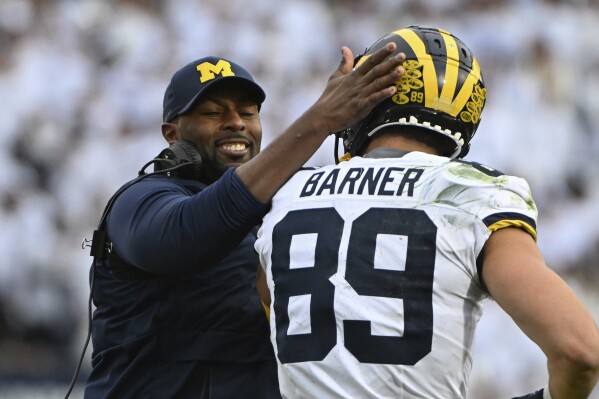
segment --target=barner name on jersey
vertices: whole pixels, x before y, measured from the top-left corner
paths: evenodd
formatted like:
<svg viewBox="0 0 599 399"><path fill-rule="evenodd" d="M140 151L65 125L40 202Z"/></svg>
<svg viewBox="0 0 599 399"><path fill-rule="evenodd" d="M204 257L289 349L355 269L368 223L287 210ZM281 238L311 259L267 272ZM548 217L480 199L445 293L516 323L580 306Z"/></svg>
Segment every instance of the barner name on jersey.
<svg viewBox="0 0 599 399"><path fill-rule="evenodd" d="M424 170L420 168L382 167L369 167L365 168L350 168L346 172L339 169L334 169L326 173L323 171L319 171L313 174L306 182L301 192L300 197L340 194L399 196L406 194L408 196L413 196L415 186L421 177ZM339 177L339 173L344 173L345 176Z"/></svg>

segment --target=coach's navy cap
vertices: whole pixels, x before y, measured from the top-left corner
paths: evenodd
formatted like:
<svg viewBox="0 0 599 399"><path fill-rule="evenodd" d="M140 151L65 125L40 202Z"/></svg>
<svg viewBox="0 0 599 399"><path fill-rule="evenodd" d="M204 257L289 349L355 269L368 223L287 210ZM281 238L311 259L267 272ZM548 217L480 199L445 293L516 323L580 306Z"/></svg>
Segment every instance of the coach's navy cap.
<svg viewBox="0 0 599 399"><path fill-rule="evenodd" d="M266 95L263 90L243 67L227 59L211 56L196 60L179 69L173 76L165 92L163 104L163 122L170 122L178 116L187 112L204 92L218 82L236 80L242 89L254 95L259 107L264 100Z"/></svg>

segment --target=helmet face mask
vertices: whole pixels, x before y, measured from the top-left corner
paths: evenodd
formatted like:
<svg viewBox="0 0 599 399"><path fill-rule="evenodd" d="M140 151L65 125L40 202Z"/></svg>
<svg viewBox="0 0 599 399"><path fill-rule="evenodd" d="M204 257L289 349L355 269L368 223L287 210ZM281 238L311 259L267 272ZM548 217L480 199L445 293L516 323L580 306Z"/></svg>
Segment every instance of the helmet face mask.
<svg viewBox="0 0 599 399"><path fill-rule="evenodd" d="M362 55L357 57L354 66L358 66L373 53L390 42L395 42L397 46L395 54L402 52L407 56L403 66L406 72L396 83L397 93L393 96L383 101L365 118L357 125L336 134L343 139L344 149L352 156L358 155L364 150L372 135L390 126L413 126L426 135L433 134L442 137L441 141L453 142L455 150L443 155L453 158L462 158L468 153L470 142L478 127L486 98L486 90L478 63L469 49L462 41L449 33L439 29L411 26L393 32L380 39Z"/></svg>

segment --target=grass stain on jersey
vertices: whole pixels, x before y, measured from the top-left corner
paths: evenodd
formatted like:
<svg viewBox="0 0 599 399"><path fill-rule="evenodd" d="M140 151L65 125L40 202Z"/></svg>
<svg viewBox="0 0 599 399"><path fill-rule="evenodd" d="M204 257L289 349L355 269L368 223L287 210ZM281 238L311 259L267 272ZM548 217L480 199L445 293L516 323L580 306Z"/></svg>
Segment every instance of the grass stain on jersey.
<svg viewBox="0 0 599 399"><path fill-rule="evenodd" d="M515 178L514 176L510 176L503 174L495 175L487 173L467 163L454 163L448 170L448 172L458 177L486 184L490 184L508 190L512 192L513 202L516 206L524 202L530 211L536 211L536 205L532 197L532 194L529 187L526 193L521 190L517 192L512 191L508 186L510 178ZM491 172L495 170L489 168Z"/></svg>
<svg viewBox="0 0 599 399"><path fill-rule="evenodd" d="M457 163L452 164L448 170L448 172L456 176L466 179L479 181L485 183L492 184L503 187L508 180L507 176L503 175L499 176L493 176L482 171L468 164L455 162Z"/></svg>

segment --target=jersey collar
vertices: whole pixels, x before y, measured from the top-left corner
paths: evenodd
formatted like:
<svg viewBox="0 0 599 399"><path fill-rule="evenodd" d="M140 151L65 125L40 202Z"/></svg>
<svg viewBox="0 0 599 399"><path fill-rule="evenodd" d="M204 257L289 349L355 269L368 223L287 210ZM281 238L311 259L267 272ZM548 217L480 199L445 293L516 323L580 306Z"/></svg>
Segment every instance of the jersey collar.
<svg viewBox="0 0 599 399"><path fill-rule="evenodd" d="M379 147L381 148L376 148L372 150L363 156L365 158L400 158L409 153L411 151L407 151L391 148L387 148Z"/></svg>

